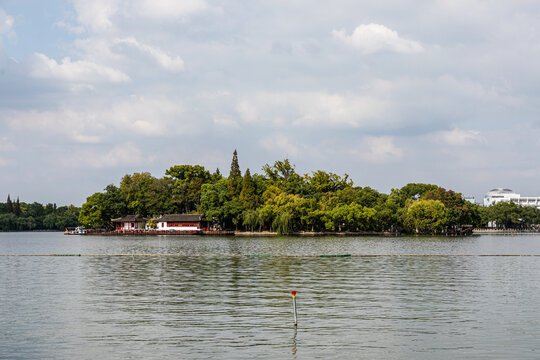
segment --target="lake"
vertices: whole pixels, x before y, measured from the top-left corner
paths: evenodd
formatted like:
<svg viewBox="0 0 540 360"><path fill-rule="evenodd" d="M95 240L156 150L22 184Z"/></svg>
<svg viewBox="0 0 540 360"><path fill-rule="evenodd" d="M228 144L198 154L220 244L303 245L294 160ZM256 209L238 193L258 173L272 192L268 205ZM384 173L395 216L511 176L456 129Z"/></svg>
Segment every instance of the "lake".
<svg viewBox="0 0 540 360"><path fill-rule="evenodd" d="M66 236L61 233L0 233L0 256L0 273L0 358L20 359L173 358L206 359L300 359L357 358L400 359L505 358L540 359L540 256L540 239L540 235L487 235L459 238L429 237L292 237L255 238L174 236L139 237ZM298 327L293 326L291 289L297 291ZM78 255L82 256L40 256L38 255ZM327 255L352 255L347 258Z"/></svg>

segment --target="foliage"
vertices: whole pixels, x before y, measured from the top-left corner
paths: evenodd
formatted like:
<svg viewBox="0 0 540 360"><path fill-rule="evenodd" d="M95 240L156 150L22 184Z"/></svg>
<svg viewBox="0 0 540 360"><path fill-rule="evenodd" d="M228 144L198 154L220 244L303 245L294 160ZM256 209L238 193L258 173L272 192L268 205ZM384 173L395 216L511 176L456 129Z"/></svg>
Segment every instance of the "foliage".
<svg viewBox="0 0 540 360"><path fill-rule="evenodd" d="M122 177L119 188L111 184L103 190L88 197L80 212L79 222L92 227L112 227L110 219L133 213L155 218L168 213L202 213L211 223L211 228L224 230L275 231L282 234L302 231L395 232L406 232L422 234L439 234L464 225L483 226L494 221L501 227L517 227L524 228L540 223L540 211L533 208L523 208L513 204L499 205L483 208L465 201L459 193L430 184L410 183L399 189L392 189L389 194L383 194L369 187L355 186L346 174L342 176L320 170L302 175L297 173L293 164L287 159L264 165L262 174L253 174L247 168L242 178L236 149L233 154L229 176L225 179L217 169L212 174L201 165L175 165L168 169L162 178L156 178L148 173L136 173ZM30 204L20 205L33 218L36 226L59 226L54 216L44 216L42 207ZM11 214L0 219L10 227L20 226ZM24 226L33 226L32 219Z"/></svg>
<svg viewBox="0 0 540 360"><path fill-rule="evenodd" d="M511 228L518 229L529 228L535 224L540 224L540 210L533 207L520 206L512 202L500 202L487 208L483 208L481 211L481 217L483 225L487 225L488 221L497 227L507 229Z"/></svg>
<svg viewBox="0 0 540 360"><path fill-rule="evenodd" d="M414 229L415 233L426 234L436 234L441 232L443 227L446 213L446 209L443 203L438 200L419 200L411 203L405 214L405 219L404 223L411 229Z"/></svg>
<svg viewBox="0 0 540 360"><path fill-rule="evenodd" d="M235 149L231 163L230 172L228 179L228 184L229 190L233 196L237 196L240 194L241 188L242 177L240 169L238 159L237 152Z"/></svg>
<svg viewBox="0 0 540 360"><path fill-rule="evenodd" d="M259 202L258 197L256 193L256 187L254 182L251 176L249 169L247 169L244 176L242 183L242 189L240 193L239 198L243 205L245 209L252 210L256 208Z"/></svg>
<svg viewBox="0 0 540 360"><path fill-rule="evenodd" d="M438 200L442 202L447 210L445 220L444 222L446 226L452 226L465 225L465 224L477 226L480 222L480 218L477 205L471 203L463 199L462 194L439 187L439 188L431 190L425 194L425 199L432 200Z"/></svg>
<svg viewBox="0 0 540 360"><path fill-rule="evenodd" d="M50 204L43 205L37 202L31 203L20 202L18 198L15 202L12 202L9 195L6 203L0 203L0 231L21 231L44 230L57 230L62 231L69 227L74 227L79 225L78 220L80 209L72 205L57 207L56 204Z"/></svg>
<svg viewBox="0 0 540 360"><path fill-rule="evenodd" d="M196 210L200 205L200 200L202 188L203 185L211 182L212 176L204 167L197 165L175 165L165 172L169 176L174 180L174 185L172 192L173 203L171 205L173 212L188 213Z"/></svg>

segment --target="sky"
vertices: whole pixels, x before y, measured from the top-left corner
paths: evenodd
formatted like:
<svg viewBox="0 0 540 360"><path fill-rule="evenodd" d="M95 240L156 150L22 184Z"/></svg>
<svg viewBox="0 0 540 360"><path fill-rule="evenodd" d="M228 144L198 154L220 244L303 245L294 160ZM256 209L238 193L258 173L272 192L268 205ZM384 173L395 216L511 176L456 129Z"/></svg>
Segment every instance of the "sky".
<svg viewBox="0 0 540 360"><path fill-rule="evenodd" d="M198 164L228 175L233 151L237 149L241 169L260 174L262 165L289 158L300 174L320 170L349 175L357 186L369 186L384 193L412 182L432 183L480 199L492 188L505 187L527 196L540 196L540 2L532 0L417 0L369 1L347 0L324 1L150 0L0 0L0 202L8 196L30 202L82 205L87 196L121 180L122 175L146 171L159 178L174 164Z"/></svg>

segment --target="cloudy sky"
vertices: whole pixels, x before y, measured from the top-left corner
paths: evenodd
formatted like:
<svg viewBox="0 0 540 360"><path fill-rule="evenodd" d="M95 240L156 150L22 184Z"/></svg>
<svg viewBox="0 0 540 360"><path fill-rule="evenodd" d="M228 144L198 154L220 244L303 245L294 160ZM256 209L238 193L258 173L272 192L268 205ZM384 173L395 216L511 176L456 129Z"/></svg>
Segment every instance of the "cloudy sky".
<svg viewBox="0 0 540 360"><path fill-rule="evenodd" d="M148 171L159 177L173 164L200 164L228 175L232 152L237 148L241 167L258 173L263 164L289 157L301 174L316 169L349 174L357 185L369 186L384 192L411 182L433 183L479 198L492 187L508 187L523 195L540 195L540 4L534 0L325 1L147 0L0 0L0 198L19 196L21 201L81 205L89 195L119 181L125 173Z"/></svg>

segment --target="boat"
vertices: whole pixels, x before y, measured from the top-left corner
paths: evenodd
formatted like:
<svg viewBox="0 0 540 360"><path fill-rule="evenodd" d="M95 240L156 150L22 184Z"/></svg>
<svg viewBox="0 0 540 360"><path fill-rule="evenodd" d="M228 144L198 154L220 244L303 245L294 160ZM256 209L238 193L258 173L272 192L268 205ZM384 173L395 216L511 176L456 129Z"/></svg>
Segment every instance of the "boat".
<svg viewBox="0 0 540 360"><path fill-rule="evenodd" d="M86 230L84 226L79 226L74 228L72 227L66 228L65 231L65 235L81 235L86 234Z"/></svg>

